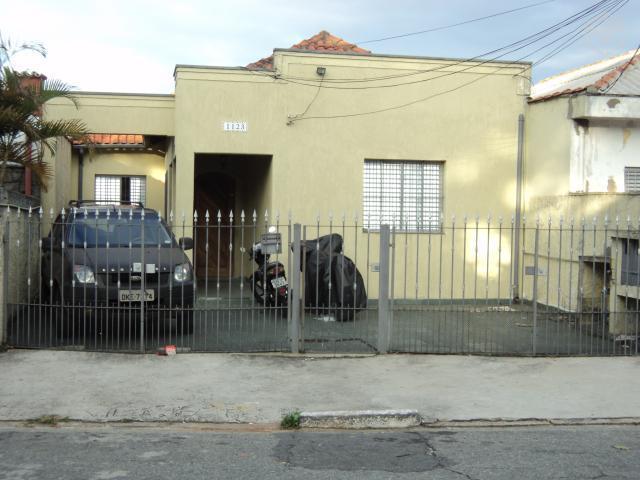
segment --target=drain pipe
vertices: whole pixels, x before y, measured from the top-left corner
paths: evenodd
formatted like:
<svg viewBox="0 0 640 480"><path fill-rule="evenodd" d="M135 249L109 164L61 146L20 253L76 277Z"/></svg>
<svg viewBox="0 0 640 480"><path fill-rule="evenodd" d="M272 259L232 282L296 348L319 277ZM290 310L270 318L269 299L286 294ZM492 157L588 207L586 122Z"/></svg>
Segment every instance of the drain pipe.
<svg viewBox="0 0 640 480"><path fill-rule="evenodd" d="M523 173L523 148L524 126L525 119L523 113L518 116L518 144L517 157L516 180L516 201L514 227L514 248L513 277L514 281L513 286L512 298L515 302L519 301L519 272L520 250L520 234L522 210L522 195Z"/></svg>
<svg viewBox="0 0 640 480"><path fill-rule="evenodd" d="M83 200L83 174L84 154L84 150L82 146L78 150L78 158L79 162L78 167L78 181L77 196L77 200Z"/></svg>

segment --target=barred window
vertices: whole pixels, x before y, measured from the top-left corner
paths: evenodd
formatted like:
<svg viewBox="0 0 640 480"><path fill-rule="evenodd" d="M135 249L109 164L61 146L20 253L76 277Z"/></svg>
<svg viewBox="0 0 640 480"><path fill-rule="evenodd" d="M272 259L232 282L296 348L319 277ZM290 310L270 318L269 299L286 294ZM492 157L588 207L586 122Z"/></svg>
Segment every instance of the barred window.
<svg viewBox="0 0 640 480"><path fill-rule="evenodd" d="M364 169L363 216L364 228L378 230L381 224L388 224L399 230L419 232L439 232L441 228L442 200L442 163L421 161L391 161L365 160Z"/></svg>
<svg viewBox="0 0 640 480"><path fill-rule="evenodd" d="M104 175L96 175L95 180L95 200L99 203L103 203L138 202L144 205L146 198L146 177L142 176L126 176Z"/></svg>
<svg viewBox="0 0 640 480"><path fill-rule="evenodd" d="M624 184L626 193L640 193L640 167L625 167L624 172Z"/></svg>

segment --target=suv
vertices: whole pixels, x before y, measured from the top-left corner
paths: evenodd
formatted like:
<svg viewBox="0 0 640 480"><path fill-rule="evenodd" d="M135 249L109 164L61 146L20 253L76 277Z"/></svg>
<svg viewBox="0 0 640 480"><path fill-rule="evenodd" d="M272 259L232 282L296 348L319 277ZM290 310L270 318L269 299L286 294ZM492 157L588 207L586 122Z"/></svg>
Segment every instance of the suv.
<svg viewBox="0 0 640 480"><path fill-rule="evenodd" d="M143 312L161 316L176 319L179 313L194 306L194 282L192 265L184 251L193 248L193 239L181 238L177 241L166 224L155 210L145 208L140 204L104 204L86 201L71 201L67 212L59 215L53 225L49 236L42 239L42 263L43 303L96 307L101 306L124 308L129 314ZM191 314L183 325L183 331L192 332Z"/></svg>

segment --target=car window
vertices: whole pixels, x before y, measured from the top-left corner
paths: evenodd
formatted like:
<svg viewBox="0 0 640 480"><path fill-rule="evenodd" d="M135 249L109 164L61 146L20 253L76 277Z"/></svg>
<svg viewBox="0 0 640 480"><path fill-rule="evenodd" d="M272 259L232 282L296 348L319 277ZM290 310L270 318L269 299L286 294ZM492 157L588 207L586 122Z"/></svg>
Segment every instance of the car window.
<svg viewBox="0 0 640 480"><path fill-rule="evenodd" d="M147 218L143 220L139 217L129 218L100 217L94 218L89 217L85 218L76 218L69 227L68 239L70 246L81 247L86 242L87 247L106 247L108 242L110 247L128 247L130 242L133 247L146 246L152 246L171 247L173 242L171 236L162 222L159 222L157 218Z"/></svg>

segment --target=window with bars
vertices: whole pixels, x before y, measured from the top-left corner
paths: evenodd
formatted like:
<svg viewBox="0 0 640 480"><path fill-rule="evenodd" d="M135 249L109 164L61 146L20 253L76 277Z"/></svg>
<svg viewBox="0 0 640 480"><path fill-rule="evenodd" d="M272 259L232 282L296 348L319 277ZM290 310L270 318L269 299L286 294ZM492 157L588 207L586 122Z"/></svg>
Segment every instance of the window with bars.
<svg viewBox="0 0 640 480"><path fill-rule="evenodd" d="M381 224L391 224L396 230L419 232L439 232L441 228L442 202L442 172L443 164L439 162L413 161L393 161L365 160L364 169L363 216L364 228L378 230Z"/></svg>
<svg viewBox="0 0 640 480"><path fill-rule="evenodd" d="M640 193L640 167L625 167L624 172L624 184L626 193Z"/></svg>
<svg viewBox="0 0 640 480"><path fill-rule="evenodd" d="M146 177L142 176L126 176L104 175L96 175L95 180L95 200L100 203L138 202L144 205L146 198Z"/></svg>

